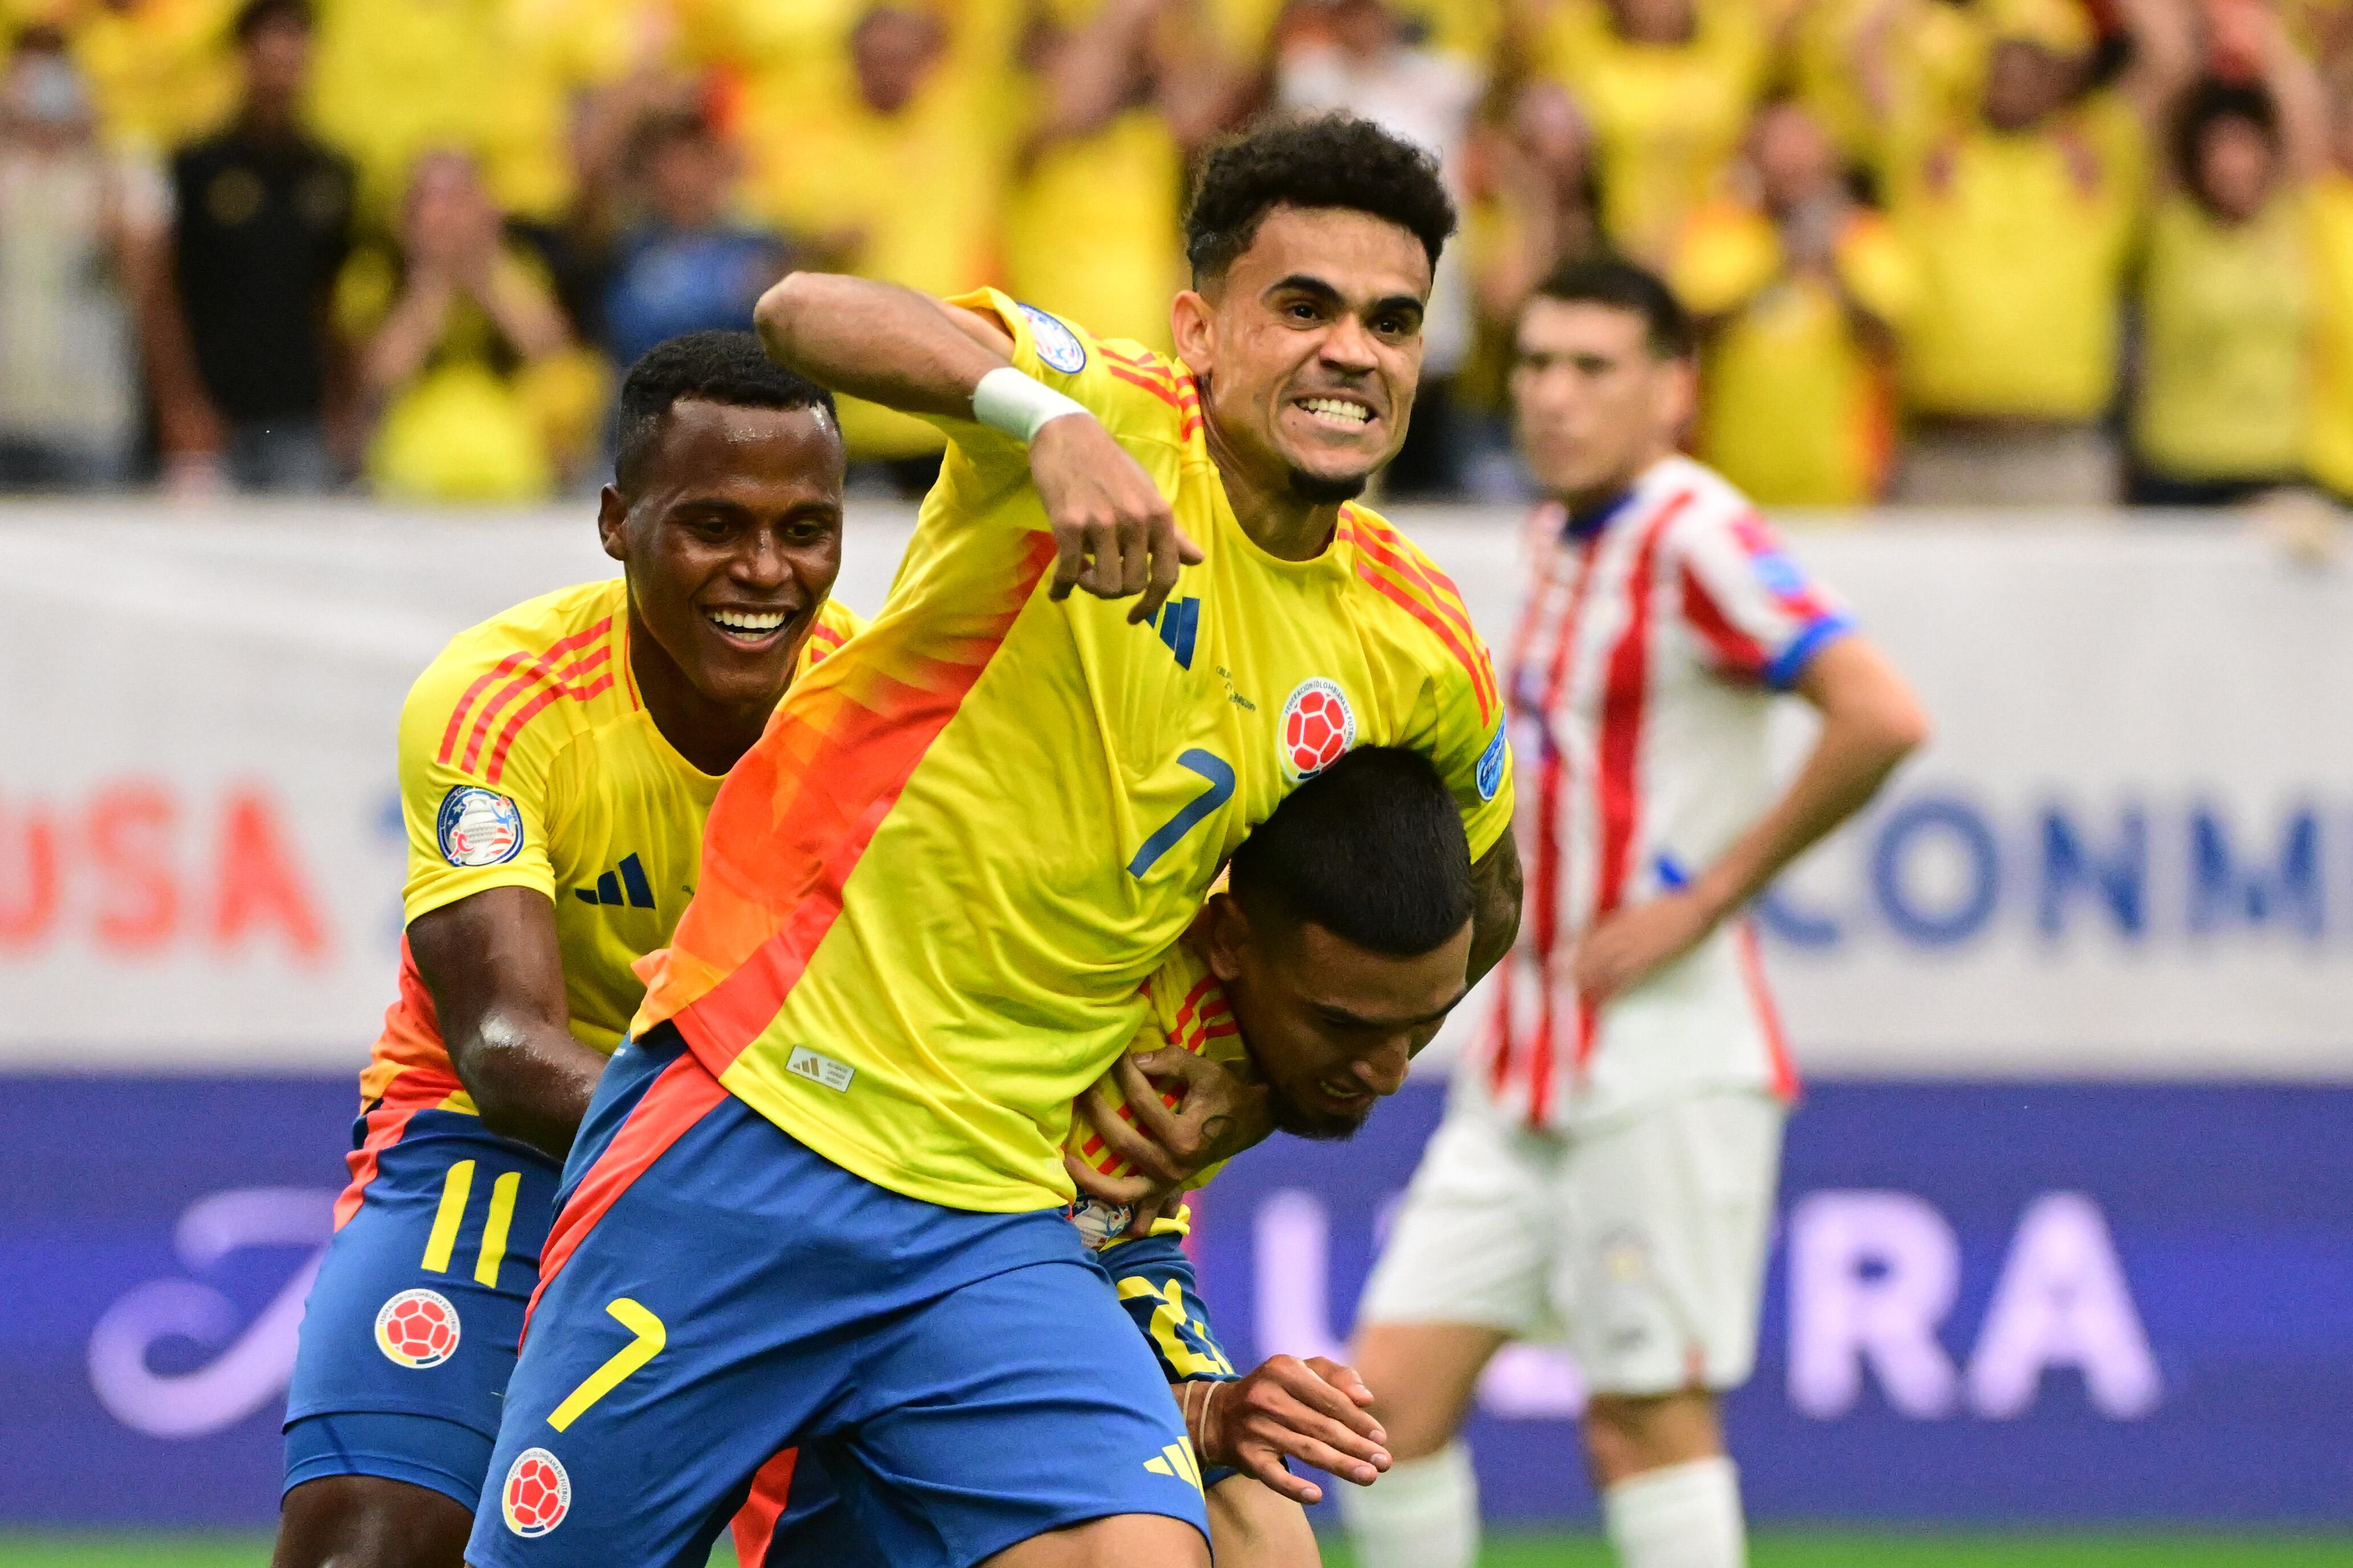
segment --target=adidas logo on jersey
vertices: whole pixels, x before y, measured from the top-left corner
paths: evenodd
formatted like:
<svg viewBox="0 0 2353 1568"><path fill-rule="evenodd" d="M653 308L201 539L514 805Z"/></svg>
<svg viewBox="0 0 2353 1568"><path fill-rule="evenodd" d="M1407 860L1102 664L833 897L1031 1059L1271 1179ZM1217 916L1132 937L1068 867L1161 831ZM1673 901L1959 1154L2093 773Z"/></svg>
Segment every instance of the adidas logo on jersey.
<svg viewBox="0 0 2353 1568"><path fill-rule="evenodd" d="M585 887L575 889L575 897L585 903L652 910L657 906L648 878L637 855L633 852L621 858L617 869L603 871L593 889Z"/></svg>

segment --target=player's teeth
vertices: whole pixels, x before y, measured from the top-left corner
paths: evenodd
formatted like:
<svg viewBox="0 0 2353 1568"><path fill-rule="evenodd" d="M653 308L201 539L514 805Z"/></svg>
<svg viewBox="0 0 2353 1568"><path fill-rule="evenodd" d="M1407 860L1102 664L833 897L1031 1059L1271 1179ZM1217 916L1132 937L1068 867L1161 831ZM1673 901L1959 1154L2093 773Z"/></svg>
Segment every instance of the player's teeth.
<svg viewBox="0 0 2353 1568"><path fill-rule="evenodd" d="M786 617L783 614L752 614L724 611L712 611L709 616L724 629L755 635L765 635L777 629L784 624Z"/></svg>
<svg viewBox="0 0 2353 1568"><path fill-rule="evenodd" d="M1370 411L1359 404L1336 399L1309 399L1302 405L1312 413L1354 424L1363 424L1370 418Z"/></svg>

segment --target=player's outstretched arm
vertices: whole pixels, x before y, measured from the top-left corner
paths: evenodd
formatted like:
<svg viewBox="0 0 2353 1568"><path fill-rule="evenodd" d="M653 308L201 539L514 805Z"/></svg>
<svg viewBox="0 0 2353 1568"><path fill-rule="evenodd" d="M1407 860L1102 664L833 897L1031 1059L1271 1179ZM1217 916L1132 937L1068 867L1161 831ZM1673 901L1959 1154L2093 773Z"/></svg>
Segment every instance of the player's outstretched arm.
<svg viewBox="0 0 2353 1568"><path fill-rule="evenodd" d="M1789 863L1868 803L1899 763L1926 742L1930 729L1925 710L1903 677L1870 642L1849 634L1823 647L1800 675L1795 689L1821 713L1822 725L1813 749L1782 795L1725 853L1683 889L1628 908L1602 922L1578 944L1574 981L1582 994L1598 1005L1689 949L1769 883Z"/></svg>
<svg viewBox="0 0 2353 1568"><path fill-rule="evenodd" d="M1188 1435L1204 1466L1231 1466L1302 1505L1321 1501L1323 1489L1286 1469L1283 1460L1294 1459L1361 1486L1371 1486L1392 1464L1382 1426L1368 1412L1374 1395L1352 1369L1322 1357L1306 1359L1278 1354L1237 1381L1192 1381L1171 1385L1186 1417Z"/></svg>
<svg viewBox="0 0 2353 1568"><path fill-rule="evenodd" d="M573 1037L553 908L537 889L506 886L488 889L418 916L406 927L410 953L430 994L450 1060L489 1131L532 1145L558 1161L565 1159L604 1068L605 1058Z"/></svg>
<svg viewBox="0 0 2353 1568"><path fill-rule="evenodd" d="M994 320L895 285L806 270L789 274L767 290L755 309L755 327L770 357L835 390L907 413L973 420L1028 443L1031 473L1056 539L1058 558L1050 592L1059 600L1076 587L1105 599L1142 595L1129 620L1150 620L1174 587L1180 567L1204 558L1177 529L1166 498L1086 408L1013 367L1014 342Z"/></svg>

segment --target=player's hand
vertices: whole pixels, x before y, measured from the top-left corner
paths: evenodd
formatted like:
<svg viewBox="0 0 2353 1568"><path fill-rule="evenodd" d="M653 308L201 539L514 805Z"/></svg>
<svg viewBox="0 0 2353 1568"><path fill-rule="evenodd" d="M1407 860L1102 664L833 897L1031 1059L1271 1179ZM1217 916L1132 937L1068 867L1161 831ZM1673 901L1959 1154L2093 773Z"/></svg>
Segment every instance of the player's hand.
<svg viewBox="0 0 2353 1568"><path fill-rule="evenodd" d="M1093 417L1068 416L1052 419L1038 431L1029 447L1029 467L1055 536L1058 556L1050 593L1059 602L1075 587L1108 600L1142 595L1128 617L1132 625L1153 618L1174 587L1181 566L1199 563L1204 554L1177 528L1170 505L1143 469Z"/></svg>
<svg viewBox="0 0 2353 1568"><path fill-rule="evenodd" d="M1124 1056L1079 1099L1072 1131L1072 1143L1083 1144L1082 1126L1101 1135L1107 1152L1134 1168L1129 1176L1108 1176L1065 1151L1066 1164L1081 1191L1109 1203L1137 1205L1129 1235L1148 1234L1153 1219L1171 1207L1186 1184L1205 1169L1261 1142L1273 1131L1271 1093L1263 1086L1245 1083L1226 1068L1178 1047L1166 1046L1148 1053ZM1182 1086L1177 1108L1167 1107L1163 1097L1170 1079ZM1114 1086L1134 1117L1134 1124L1120 1115L1111 1091Z"/></svg>
<svg viewBox="0 0 2353 1568"><path fill-rule="evenodd" d="M1690 951L1714 929L1721 915L1695 891L1681 890L1626 908L1609 916L1579 941L1573 961L1573 982L1580 996L1596 1007L1641 983L1661 967Z"/></svg>
<svg viewBox="0 0 2353 1568"><path fill-rule="evenodd" d="M1391 1465L1384 1430L1368 1412L1374 1396L1353 1369L1319 1356L1306 1360L1278 1354L1237 1382L1216 1384L1187 1401L1188 1427L1202 1464L1232 1466L1303 1505L1322 1500L1322 1488L1283 1468L1289 1458L1361 1486L1369 1486Z"/></svg>

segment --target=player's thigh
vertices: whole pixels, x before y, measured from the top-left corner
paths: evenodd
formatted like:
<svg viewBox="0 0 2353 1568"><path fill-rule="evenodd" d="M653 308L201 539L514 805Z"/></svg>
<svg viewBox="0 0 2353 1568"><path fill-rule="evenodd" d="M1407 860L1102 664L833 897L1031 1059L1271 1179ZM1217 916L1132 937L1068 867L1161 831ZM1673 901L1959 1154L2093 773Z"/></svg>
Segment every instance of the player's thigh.
<svg viewBox="0 0 2353 1568"><path fill-rule="evenodd" d="M1558 1153L1555 1144L1474 1112L1453 1112L1441 1122L1396 1211L1358 1310L1359 1323L1439 1322L1482 1325L1520 1337L1535 1331L1544 1321L1555 1233L1542 1207Z"/></svg>
<svg viewBox="0 0 2353 1568"><path fill-rule="evenodd" d="M308 1298L288 1397L285 1492L337 1476L369 1476L437 1491L470 1511L475 1507L548 1224L558 1171L543 1155L484 1131L477 1117L430 1109L398 1114L398 1140L379 1147L369 1177L345 1195L348 1216L331 1242Z"/></svg>
<svg viewBox="0 0 2353 1568"><path fill-rule="evenodd" d="M300 1484L285 1497L270 1568L462 1568L464 1550L473 1521L472 1511L439 1491L366 1474L338 1474Z"/></svg>
<svg viewBox="0 0 2353 1568"><path fill-rule="evenodd" d="M1594 1393L1657 1396L1683 1389L1722 1390L1739 1385L1753 1369L1766 1256L1777 1187L1783 1107L1767 1096L1727 1092L1668 1102L1577 1142L1557 1188L1562 1237L1556 1291L1571 1350Z"/></svg>
<svg viewBox="0 0 2353 1568"><path fill-rule="evenodd" d="M544 1279L512 1380L467 1560L480 1568L621 1563L645 1568L702 1563L759 1468L797 1436L824 1394L826 1373L808 1322L810 1267L789 1247L790 1230L742 1198L790 1173L776 1168L789 1152L774 1129L721 1089L670 1034L653 1051L630 1044L614 1055L590 1112L596 1138L567 1173L568 1198L550 1235Z"/></svg>
<svg viewBox="0 0 2353 1568"><path fill-rule="evenodd" d="M1250 1477L1229 1471L1225 1479L1208 1488L1208 1500L1215 1563L1220 1568L1318 1568L1322 1559L1314 1531L1303 1506Z"/></svg>
<svg viewBox="0 0 2353 1568"><path fill-rule="evenodd" d="M1092 1563L1109 1542L1133 1555L1099 1559L1147 1568L1206 1560L1207 1519L1199 1470L1161 1368L1122 1309L1108 1277L1083 1254L1067 1223L1045 1214L1069 1236L1070 1258L1015 1268L963 1284L893 1323L865 1355L854 1404L845 1411L844 1489L861 1491L882 1555L897 1568L961 1568L998 1558L1014 1564Z"/></svg>

